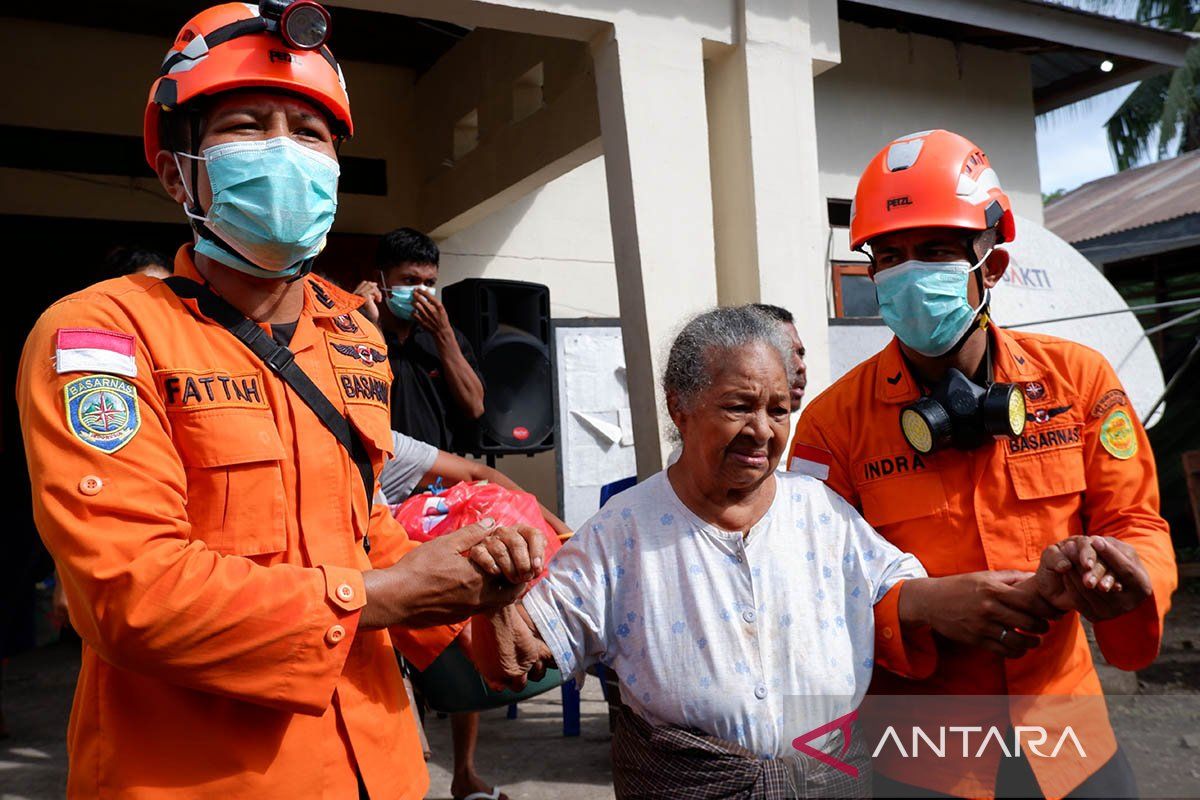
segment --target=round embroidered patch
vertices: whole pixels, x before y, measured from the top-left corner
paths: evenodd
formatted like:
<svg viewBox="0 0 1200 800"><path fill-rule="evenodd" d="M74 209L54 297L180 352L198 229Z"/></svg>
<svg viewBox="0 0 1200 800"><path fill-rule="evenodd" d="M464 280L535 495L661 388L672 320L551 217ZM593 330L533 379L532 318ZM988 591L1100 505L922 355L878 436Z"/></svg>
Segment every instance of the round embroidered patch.
<svg viewBox="0 0 1200 800"><path fill-rule="evenodd" d="M71 431L80 441L106 453L113 453L130 441L140 428L140 418L135 387L123 379L108 375L87 375L67 383L64 388L66 407L66 420Z"/></svg>
<svg viewBox="0 0 1200 800"><path fill-rule="evenodd" d="M1131 419L1124 410L1114 410L1103 422L1101 426L1100 437L1101 444L1108 453L1114 457L1121 460L1129 459L1138 452L1138 444L1136 431Z"/></svg>

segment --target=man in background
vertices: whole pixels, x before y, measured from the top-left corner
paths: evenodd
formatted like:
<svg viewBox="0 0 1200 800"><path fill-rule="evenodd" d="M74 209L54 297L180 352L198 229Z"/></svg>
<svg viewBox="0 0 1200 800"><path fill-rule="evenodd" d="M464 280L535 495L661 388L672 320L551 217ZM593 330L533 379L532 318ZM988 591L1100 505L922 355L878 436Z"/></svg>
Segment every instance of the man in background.
<svg viewBox="0 0 1200 800"><path fill-rule="evenodd" d="M792 343L794 378L790 389L791 409L792 413L798 412L803 399L807 383L805 359L806 350L796 328L794 316L789 310L779 306L760 303L752 304L753 308L775 319L780 322Z"/></svg>
<svg viewBox="0 0 1200 800"><path fill-rule="evenodd" d="M366 299L360 311L382 329L393 374L391 404L392 430L448 454L454 450L456 434L483 414L484 389L474 352L462 333L453 327L443 304L436 297L440 252L433 239L411 228L401 227L382 237L375 257L381 282L362 281L354 292ZM454 798L506 798L498 789L491 788L476 773L474 763L479 721L477 713L451 714L454 763L451 793ZM392 464L421 464L423 474L433 469L427 453L393 460ZM404 500L393 490L388 502ZM388 474L395 484L395 467Z"/></svg>
<svg viewBox="0 0 1200 800"><path fill-rule="evenodd" d="M367 300L360 310L383 331L394 376L391 401L392 429L445 451L453 451L457 432L483 415L484 387L474 353L463 334L452 326L445 308L436 297L440 255L437 245L427 236L411 228L400 228L382 237L377 253L380 282L362 281L354 292Z"/></svg>

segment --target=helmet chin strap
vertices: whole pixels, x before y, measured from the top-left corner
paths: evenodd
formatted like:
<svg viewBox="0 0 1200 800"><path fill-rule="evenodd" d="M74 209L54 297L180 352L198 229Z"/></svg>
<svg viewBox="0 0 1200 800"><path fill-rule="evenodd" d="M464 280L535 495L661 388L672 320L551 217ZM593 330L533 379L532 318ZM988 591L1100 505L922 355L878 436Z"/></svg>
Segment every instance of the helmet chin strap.
<svg viewBox="0 0 1200 800"><path fill-rule="evenodd" d="M994 245L984 256L975 273L978 289L982 299L982 303L974 321L950 350L943 354L940 358L954 357L965 345L977 330L986 330L990 322L990 299L989 290L985 287L983 274L987 259L994 250ZM968 254L973 260L976 256L976 244L981 233L967 239L966 245Z"/></svg>

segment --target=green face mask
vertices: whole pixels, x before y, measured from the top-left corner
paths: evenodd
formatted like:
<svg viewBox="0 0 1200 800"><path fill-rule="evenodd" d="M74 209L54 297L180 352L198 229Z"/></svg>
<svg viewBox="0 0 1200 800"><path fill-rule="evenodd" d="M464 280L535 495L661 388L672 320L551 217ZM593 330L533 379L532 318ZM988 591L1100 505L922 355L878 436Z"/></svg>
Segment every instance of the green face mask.
<svg viewBox="0 0 1200 800"><path fill-rule="evenodd" d="M413 316L414 306L413 293L416 288L415 286L390 287L386 300L387 306L395 316L402 320L411 320Z"/></svg>
<svg viewBox="0 0 1200 800"><path fill-rule="evenodd" d="M387 289L386 302L388 307L396 317L404 321L412 320L415 305L414 292L421 291L432 297L436 293L434 288L426 286L394 286Z"/></svg>

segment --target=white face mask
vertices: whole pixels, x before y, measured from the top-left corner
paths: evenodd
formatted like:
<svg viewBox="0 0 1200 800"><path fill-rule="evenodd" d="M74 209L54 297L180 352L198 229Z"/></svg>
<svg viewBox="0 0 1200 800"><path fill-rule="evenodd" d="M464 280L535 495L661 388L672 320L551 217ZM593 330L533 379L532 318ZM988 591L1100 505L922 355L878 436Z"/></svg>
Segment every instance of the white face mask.
<svg viewBox="0 0 1200 800"><path fill-rule="evenodd" d="M286 277L296 273L304 263L322 251L336 212L339 166L335 160L282 136L271 139L228 143L207 148L199 158L185 153L175 153L177 166L179 156L206 162L213 200L205 215L200 215L193 188L183 183L189 202L184 208L188 217L204 226L205 230L226 245L227 249L201 235L195 250L230 267L260 277Z"/></svg>
<svg viewBox="0 0 1200 800"><path fill-rule="evenodd" d="M926 356L938 357L952 350L966 334L989 299L989 292L985 291L979 306L971 308L968 298L968 282L970 274L980 269L993 250L989 249L975 265L965 260L946 262L931 262L912 260L877 272L874 277L882 319L905 345Z"/></svg>

